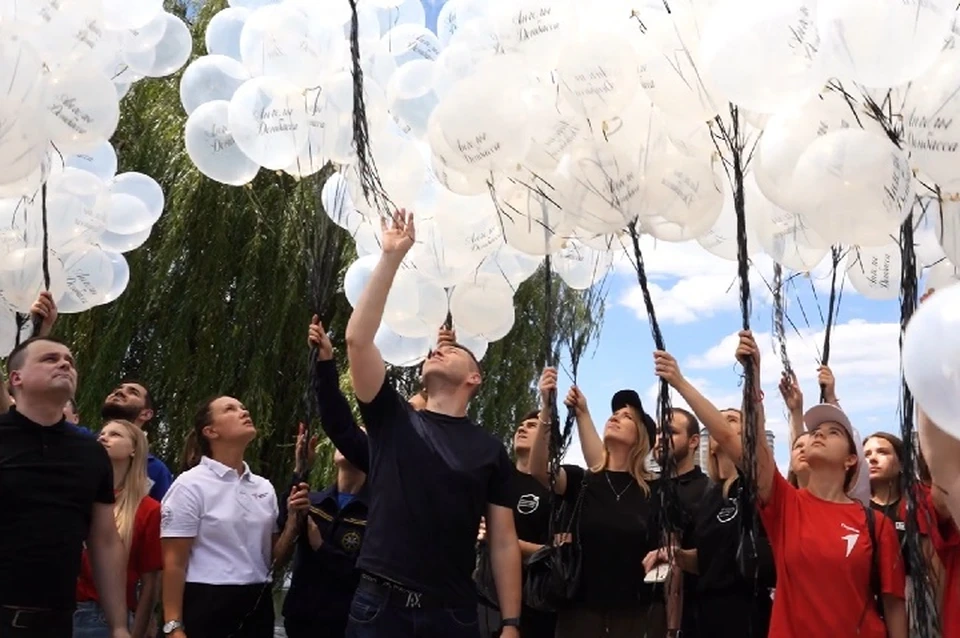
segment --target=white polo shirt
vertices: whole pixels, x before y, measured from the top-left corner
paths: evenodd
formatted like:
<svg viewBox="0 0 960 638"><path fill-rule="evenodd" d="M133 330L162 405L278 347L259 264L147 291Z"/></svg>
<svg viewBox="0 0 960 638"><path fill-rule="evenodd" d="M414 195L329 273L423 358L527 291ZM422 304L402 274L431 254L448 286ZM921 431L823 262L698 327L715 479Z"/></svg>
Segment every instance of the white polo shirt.
<svg viewBox="0 0 960 638"><path fill-rule="evenodd" d="M269 481L252 473L245 462L242 476L226 465L204 456L198 465L177 477L163 499L161 517L161 538L194 538L186 574L186 582L219 585L259 584L267 582L272 560L272 535L277 532L278 506L276 492Z"/></svg>

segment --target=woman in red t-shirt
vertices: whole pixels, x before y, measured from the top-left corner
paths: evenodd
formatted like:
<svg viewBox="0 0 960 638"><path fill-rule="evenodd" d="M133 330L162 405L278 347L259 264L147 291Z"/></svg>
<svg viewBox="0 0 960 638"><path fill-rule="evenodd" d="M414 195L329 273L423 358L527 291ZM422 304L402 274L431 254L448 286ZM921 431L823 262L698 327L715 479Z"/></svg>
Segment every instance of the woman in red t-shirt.
<svg viewBox="0 0 960 638"><path fill-rule="evenodd" d="M736 356L739 362L754 366L756 412L756 486L760 507L760 515L772 547L777 571L777 586L769 634L771 638L855 637L862 638L907 638L907 623L904 599L904 573L895 528L886 518L847 495L856 484L861 460L858 456L858 437L841 409L829 404L815 406L803 417L811 436L804 452L811 471L806 489L798 489L786 481L777 469L773 454L766 442L760 380L759 349L749 331L741 331ZM666 353L655 353L656 373L674 386L698 415L703 407L694 404L705 399L682 379L674 359ZM744 452L740 435L722 418L702 419L712 438L729 457L742 467ZM878 588L885 615L880 615L875 592ZM877 560L878 583L871 577L873 560ZM874 535L870 533L867 516L873 516Z"/></svg>
<svg viewBox="0 0 960 638"><path fill-rule="evenodd" d="M160 504L148 496L150 485L147 473L148 442L142 430L127 421L115 420L107 423L100 432L99 440L106 450L113 466L114 486L116 496L115 518L119 533L128 551L127 578L127 605L132 615L131 638L143 638L149 626L151 614L157 599L159 579L162 562L160 539ZM74 617L74 638L108 638L110 633L101 608L90 563L84 549L80 574L77 585L77 610Z"/></svg>

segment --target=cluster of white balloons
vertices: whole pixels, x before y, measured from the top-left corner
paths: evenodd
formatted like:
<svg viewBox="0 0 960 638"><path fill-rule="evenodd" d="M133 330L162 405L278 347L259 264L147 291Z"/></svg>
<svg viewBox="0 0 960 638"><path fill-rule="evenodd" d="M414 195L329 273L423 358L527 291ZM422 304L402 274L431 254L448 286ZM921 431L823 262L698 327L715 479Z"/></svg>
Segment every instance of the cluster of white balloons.
<svg viewBox="0 0 960 638"><path fill-rule="evenodd" d="M729 105L737 105L749 162L744 180L750 252L764 251L788 270L811 271L838 243L852 248L846 265L853 287L873 299L896 298L900 276L899 225L915 210L919 260L951 278L960 259L960 171L960 27L955 0L612 0L599 4L564 0L450 0L441 8L436 31L426 28L421 0L359 0L358 9L363 87L374 157L385 191L394 204L417 211L418 239L388 304L382 341L393 364L416 363L429 349L429 333L449 308L460 333L481 346L506 334L513 322L512 292L550 254L554 268L573 287L588 287L605 274L630 222L637 218L641 231L665 242L696 241L713 255L732 260L737 256L735 207L726 171L731 155L722 138L733 126ZM353 79L350 71L348 2L236 0L209 23L206 55L185 73L181 96L188 111L187 148L200 170L223 183L244 184L262 167L304 177L331 161L343 168L323 192L328 214L355 237L360 258L347 275L347 296L354 299L379 249L377 212L361 194L352 139Z"/></svg>
<svg viewBox="0 0 960 638"><path fill-rule="evenodd" d="M119 102L136 80L172 74L185 64L193 48L190 32L183 20L163 11L163 0L32 0L31 2L0 2L0 166L0 328L0 352L7 352L15 339L13 312L27 312L45 283L44 266L49 274L50 290L62 313L80 312L116 299L128 285L129 269L123 254L143 244L163 210L164 196L154 179L138 173L117 173L117 156L109 141L120 118Z"/></svg>

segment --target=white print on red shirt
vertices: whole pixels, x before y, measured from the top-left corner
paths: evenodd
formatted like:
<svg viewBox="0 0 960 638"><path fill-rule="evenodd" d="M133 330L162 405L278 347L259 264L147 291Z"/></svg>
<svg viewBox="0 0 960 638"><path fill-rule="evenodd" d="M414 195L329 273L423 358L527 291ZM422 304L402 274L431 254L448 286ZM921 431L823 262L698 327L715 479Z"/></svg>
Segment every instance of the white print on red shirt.
<svg viewBox="0 0 960 638"><path fill-rule="evenodd" d="M845 557L849 557L851 554L860 536L860 531L845 524L841 523L840 525L843 530L851 532L848 535L841 536L841 540L846 541L846 552Z"/></svg>

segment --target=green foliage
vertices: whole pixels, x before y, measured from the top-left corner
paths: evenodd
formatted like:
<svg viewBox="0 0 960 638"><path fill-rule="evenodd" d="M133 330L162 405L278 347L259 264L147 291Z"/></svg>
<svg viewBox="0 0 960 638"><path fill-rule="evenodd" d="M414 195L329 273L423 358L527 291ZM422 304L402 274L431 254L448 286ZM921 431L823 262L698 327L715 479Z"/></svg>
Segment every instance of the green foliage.
<svg viewBox="0 0 960 638"><path fill-rule="evenodd" d="M154 452L176 470L184 437L191 427L195 405L210 395L224 393L241 399L251 412L261 434L248 459L255 470L284 488L292 470L296 426L305 418L307 366L306 330L311 314L319 311L334 336L339 358L345 350L341 339L351 309L340 291L343 273L354 256L352 245L320 209L319 191L327 172L300 181L264 170L249 187L222 186L200 175L186 155L182 137L186 117L179 102L179 76L139 82L123 101L121 123L114 140L123 171L138 171L156 178L166 194L166 210L146 245L127 255L132 276L124 296L111 304L77 316L62 318L56 333L73 345L80 369L79 406L85 422L93 427L104 397L123 377L137 377L149 386L159 410L151 437ZM471 412L486 428L507 440L519 414L533 406L543 349L544 289L536 275L516 292L516 326L506 338L490 346L484 362L485 384ZM557 330L551 347L558 349L572 333L593 335L601 317L591 312L581 294L562 289L554 303ZM195 53L202 52L204 25L223 2L210 2L193 9ZM313 307L317 287L308 274L319 270L336 279L323 308ZM316 484L331 481L331 445L324 442L312 477ZM392 371L392 376L411 392L416 388L415 370Z"/></svg>

